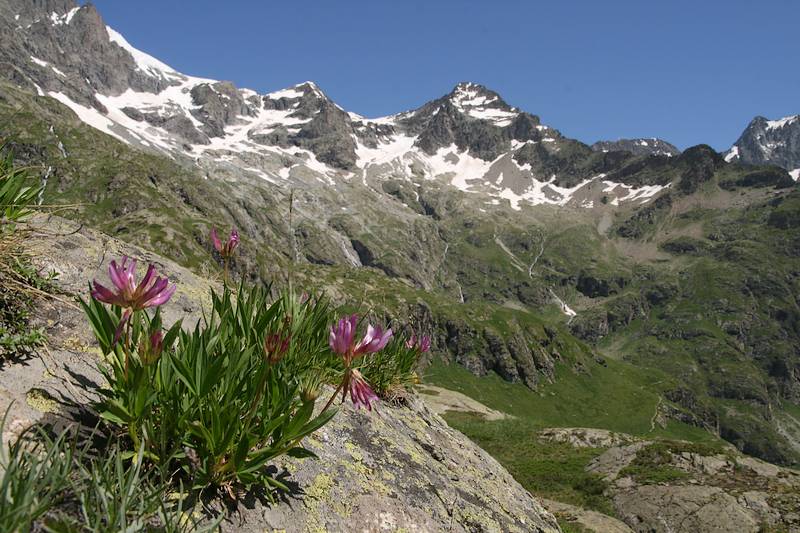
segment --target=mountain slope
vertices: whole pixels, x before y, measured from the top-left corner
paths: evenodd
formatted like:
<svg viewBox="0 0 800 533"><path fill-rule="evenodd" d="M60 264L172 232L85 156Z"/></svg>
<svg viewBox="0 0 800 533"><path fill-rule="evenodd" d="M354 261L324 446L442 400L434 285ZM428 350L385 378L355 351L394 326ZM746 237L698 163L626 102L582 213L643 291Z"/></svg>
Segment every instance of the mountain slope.
<svg viewBox="0 0 800 533"><path fill-rule="evenodd" d="M433 332L436 356L459 363L477 375L495 374L533 389L574 374L587 386L609 358L664 378L653 392L666 417L697 425L763 457L791 464L799 459L790 411L797 400L799 339L793 327L797 304L788 297L800 266L792 239L796 233L795 183L785 170L729 162L704 144L672 156L597 150L562 135L485 87L467 82L415 110L371 120L341 109L311 82L266 94L236 88L231 83L186 76L138 51L105 26L95 9L65 0L18 3L0 0L0 55L9 66L0 85L0 134L11 137L18 160L42 168L46 202L73 205L67 215L123 239L157 251L199 272L212 270L207 239L210 226L239 227L244 244L233 268L236 275L267 283L293 281L327 289L337 301ZM648 421L654 406L636 406ZM776 269L765 275L761 258Z"/></svg>

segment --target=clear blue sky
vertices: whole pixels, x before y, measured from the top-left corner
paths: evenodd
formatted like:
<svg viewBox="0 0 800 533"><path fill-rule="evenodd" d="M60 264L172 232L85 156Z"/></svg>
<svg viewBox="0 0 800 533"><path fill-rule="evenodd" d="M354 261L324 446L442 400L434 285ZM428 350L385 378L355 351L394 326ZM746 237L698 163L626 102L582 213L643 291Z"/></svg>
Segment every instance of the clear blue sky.
<svg viewBox="0 0 800 533"><path fill-rule="evenodd" d="M416 107L447 92L459 81L477 81L497 91L512 105L541 116L543 122L583 142L639 136L659 136L684 148L704 141L718 149L729 148L752 117L758 114L773 118L800 113L800 0L675 0L539 1L397 0L216 1L95 0L106 21L136 46L188 74L227 80L263 93L311 79L344 108L373 118Z"/></svg>

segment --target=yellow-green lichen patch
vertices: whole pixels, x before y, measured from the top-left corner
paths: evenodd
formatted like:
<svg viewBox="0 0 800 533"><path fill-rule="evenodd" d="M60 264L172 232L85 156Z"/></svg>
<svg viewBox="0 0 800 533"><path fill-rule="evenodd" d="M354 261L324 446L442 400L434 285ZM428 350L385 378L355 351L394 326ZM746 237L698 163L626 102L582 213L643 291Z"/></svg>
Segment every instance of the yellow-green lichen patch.
<svg viewBox="0 0 800 533"><path fill-rule="evenodd" d="M351 457L357 461L363 461L363 454L359 451L358 447L350 442L345 442L344 446L346 450Z"/></svg>
<svg viewBox="0 0 800 533"><path fill-rule="evenodd" d="M345 459L340 462L340 463L344 468L350 471L366 476L369 471L367 467L361 462L357 460L357 461L352 462Z"/></svg>
<svg viewBox="0 0 800 533"><path fill-rule="evenodd" d="M421 464L425 463L425 457L421 454L414 448L410 448L405 452L407 452L411 460L416 463Z"/></svg>
<svg viewBox="0 0 800 533"><path fill-rule="evenodd" d="M320 473L316 477L306 489L306 495L313 499L320 500L324 500L328 499L333 483L333 479L328 475L324 473Z"/></svg>
<svg viewBox="0 0 800 533"><path fill-rule="evenodd" d="M385 495L389 494L391 490L386 484L379 480L375 479L371 479L367 477L364 477L359 480L359 484L364 493L373 495L378 494Z"/></svg>
<svg viewBox="0 0 800 533"><path fill-rule="evenodd" d="M306 489L306 498L304 502L308 512L308 517L306 523L306 531L327 531L323 525L324 521L322 516L321 507L331 510L340 517L345 518L349 517L352 512L349 504L333 497L331 493L335 484L332 477L324 473L319 473Z"/></svg>
<svg viewBox="0 0 800 533"><path fill-rule="evenodd" d="M54 413L57 409L57 403L48 392L37 388L30 389L26 395L26 401L30 407L44 413Z"/></svg>

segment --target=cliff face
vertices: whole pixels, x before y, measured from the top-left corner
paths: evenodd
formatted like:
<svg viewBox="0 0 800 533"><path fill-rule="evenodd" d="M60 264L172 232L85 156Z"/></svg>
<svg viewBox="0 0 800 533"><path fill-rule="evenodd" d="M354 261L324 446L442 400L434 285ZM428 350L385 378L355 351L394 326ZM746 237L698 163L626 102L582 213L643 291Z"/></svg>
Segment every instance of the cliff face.
<svg viewBox="0 0 800 533"><path fill-rule="evenodd" d="M444 422L413 394L406 406L381 405L375 412L356 411L347 403L332 422L306 441L320 459L288 459L275 466L292 489L279 503L271 505L245 499L223 524L224 531L260 531L276 529L290 531L335 531L356 529L366 531L559 531L555 519L490 456ZM39 357L6 365L0 373L0 409L11 407L5 440L25 425L39 421L58 425L79 424L102 379L94 368L100 356L81 313L66 301L53 300L37 305L36 319L47 331L51 346ZM124 253L154 263L178 285L178 293L165 308L166 321L187 315L190 323L200 315L208 285L213 284L170 261L88 229L79 229L74 223L55 218L35 222L40 230L30 244L42 268L59 272L58 285L68 294L85 295L87 280L98 277L109 260Z"/></svg>

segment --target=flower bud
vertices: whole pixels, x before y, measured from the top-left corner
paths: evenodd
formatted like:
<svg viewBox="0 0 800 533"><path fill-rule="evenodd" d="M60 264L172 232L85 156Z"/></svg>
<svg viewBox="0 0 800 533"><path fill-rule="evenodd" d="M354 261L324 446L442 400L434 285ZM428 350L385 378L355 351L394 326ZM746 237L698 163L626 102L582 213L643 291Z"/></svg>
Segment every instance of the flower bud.
<svg viewBox="0 0 800 533"><path fill-rule="evenodd" d="M140 343L139 352L140 359L144 365L149 365L155 363L160 357L163 351L163 334L161 330L156 330L145 340Z"/></svg>
<svg viewBox="0 0 800 533"><path fill-rule="evenodd" d="M283 336L279 334L268 334L265 340L264 347L265 354L270 365L275 365L283 358L288 351L291 337L289 335Z"/></svg>

